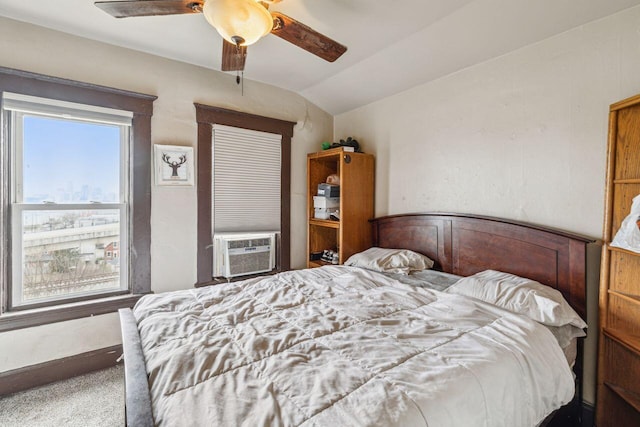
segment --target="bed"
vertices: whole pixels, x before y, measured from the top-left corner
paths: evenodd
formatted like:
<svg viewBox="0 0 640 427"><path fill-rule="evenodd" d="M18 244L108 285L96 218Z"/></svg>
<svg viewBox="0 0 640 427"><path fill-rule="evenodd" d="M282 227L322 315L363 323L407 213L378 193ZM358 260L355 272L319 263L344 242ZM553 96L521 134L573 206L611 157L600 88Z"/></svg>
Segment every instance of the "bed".
<svg viewBox="0 0 640 427"><path fill-rule="evenodd" d="M126 418L130 426L173 425L429 425L567 425L578 422L582 372L581 339L572 340L578 351L569 361L546 326L473 298L450 293L448 287L421 286L422 277L382 273L354 266L328 266L317 269L286 272L269 277L165 294L144 296L133 310L120 311L125 362ZM433 213L388 216L371 220L375 247L402 248L427 256L444 282L457 283L457 276L472 277L489 269L528 278L560 292L576 314L586 321L585 252L590 239L562 231L502 219L458 214Z"/></svg>

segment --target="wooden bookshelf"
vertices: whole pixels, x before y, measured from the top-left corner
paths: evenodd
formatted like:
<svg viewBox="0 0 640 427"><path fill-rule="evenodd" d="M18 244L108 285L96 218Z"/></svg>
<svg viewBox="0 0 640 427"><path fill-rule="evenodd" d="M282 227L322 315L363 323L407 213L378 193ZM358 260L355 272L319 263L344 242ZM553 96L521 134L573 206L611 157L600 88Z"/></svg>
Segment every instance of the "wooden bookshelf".
<svg viewBox="0 0 640 427"><path fill-rule="evenodd" d="M640 194L640 95L620 102L611 106L609 118L608 160L607 169L604 232L604 244L602 254L599 306L600 332L598 362L598 395L596 421L597 427L640 425L640 253L611 246L611 242L625 217L629 215L633 198Z"/></svg>
<svg viewBox="0 0 640 427"><path fill-rule="evenodd" d="M339 252L339 264L344 263L352 254L371 248L372 240L371 226L369 220L374 216L374 156L369 154L350 152L345 151L341 148L336 148L314 153L309 153L307 157L308 208L307 212L308 218L308 254L329 249ZM327 177L333 173L340 177L340 220L330 220L314 218L314 205L313 196L317 195L318 184L326 182ZM308 258L307 266L311 268L327 264L319 261L312 261Z"/></svg>

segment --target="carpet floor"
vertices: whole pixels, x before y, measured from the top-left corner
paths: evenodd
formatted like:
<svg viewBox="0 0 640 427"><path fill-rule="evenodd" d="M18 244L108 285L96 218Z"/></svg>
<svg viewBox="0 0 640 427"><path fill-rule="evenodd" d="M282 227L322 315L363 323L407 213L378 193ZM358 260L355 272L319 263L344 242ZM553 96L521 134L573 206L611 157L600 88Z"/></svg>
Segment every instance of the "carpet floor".
<svg viewBox="0 0 640 427"><path fill-rule="evenodd" d="M0 427L115 427L124 425L124 372L121 364L112 368L102 370L6 396L0 397Z"/></svg>

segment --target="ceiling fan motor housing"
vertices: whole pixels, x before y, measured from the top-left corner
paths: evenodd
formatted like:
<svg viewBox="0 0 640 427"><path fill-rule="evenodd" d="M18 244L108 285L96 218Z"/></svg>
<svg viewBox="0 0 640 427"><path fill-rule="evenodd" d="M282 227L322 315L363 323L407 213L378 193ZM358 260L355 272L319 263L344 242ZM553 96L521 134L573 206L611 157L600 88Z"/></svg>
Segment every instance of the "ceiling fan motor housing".
<svg viewBox="0 0 640 427"><path fill-rule="evenodd" d="M243 41L240 45L245 46L251 45L270 32L273 27L273 18L267 9L255 0L208 0L204 2L203 13L206 19L218 32L223 38L234 45L238 45L237 41L239 36Z"/></svg>

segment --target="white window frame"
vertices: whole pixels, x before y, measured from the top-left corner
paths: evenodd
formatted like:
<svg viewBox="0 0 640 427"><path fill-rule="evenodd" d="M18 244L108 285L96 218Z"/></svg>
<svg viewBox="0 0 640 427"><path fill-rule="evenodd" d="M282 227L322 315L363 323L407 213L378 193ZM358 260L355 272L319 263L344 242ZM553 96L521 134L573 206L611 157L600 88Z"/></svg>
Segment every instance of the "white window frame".
<svg viewBox="0 0 640 427"><path fill-rule="evenodd" d="M129 157L131 140L132 112L4 92L3 97L3 113L6 119L10 154L9 170L10 186L9 216L11 227L10 239L11 243L10 261L11 273L11 294L8 302L11 309L32 308L36 306L61 304L73 300L110 296L130 292L128 263L130 255L126 250L121 251L120 268L120 289L98 290L40 299L26 302L22 300L22 279L23 259L22 220L24 211L117 210L120 214L120 241L125 248L129 247L130 178L129 173L130 168ZM25 116L46 117L86 123L106 124L118 126L120 130L120 183L118 203L48 203L35 204L23 202L22 174L23 138L23 120Z"/></svg>

